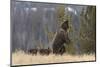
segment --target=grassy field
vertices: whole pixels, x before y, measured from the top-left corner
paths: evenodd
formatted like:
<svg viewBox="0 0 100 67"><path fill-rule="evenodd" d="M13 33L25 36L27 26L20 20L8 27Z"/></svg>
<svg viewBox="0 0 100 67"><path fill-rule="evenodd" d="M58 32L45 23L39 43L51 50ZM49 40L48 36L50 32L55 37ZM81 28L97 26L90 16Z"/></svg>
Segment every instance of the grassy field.
<svg viewBox="0 0 100 67"><path fill-rule="evenodd" d="M86 55L87 54L81 55L71 55L65 54L61 56L62 55L57 55L51 54L47 56L46 55L42 56L39 54L35 55L27 54L22 51L18 51L14 53L12 53L12 65L20 65L33 64L39 64L50 63L54 63L67 62L72 62L85 61L94 61L95 59L95 55L94 54Z"/></svg>

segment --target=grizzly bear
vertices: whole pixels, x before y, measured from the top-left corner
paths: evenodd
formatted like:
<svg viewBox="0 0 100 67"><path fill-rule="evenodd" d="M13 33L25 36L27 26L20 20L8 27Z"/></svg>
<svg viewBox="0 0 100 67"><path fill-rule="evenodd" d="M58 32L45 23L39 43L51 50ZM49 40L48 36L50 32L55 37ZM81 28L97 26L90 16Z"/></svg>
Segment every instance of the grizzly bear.
<svg viewBox="0 0 100 67"><path fill-rule="evenodd" d="M56 32L55 37L53 40L54 40L52 46L54 55L55 54L60 54L61 55L65 53L66 52L64 44L65 42L66 44L70 43L70 38L69 40L67 29L68 31L69 26L68 25L68 21L65 21L61 26L61 28Z"/></svg>

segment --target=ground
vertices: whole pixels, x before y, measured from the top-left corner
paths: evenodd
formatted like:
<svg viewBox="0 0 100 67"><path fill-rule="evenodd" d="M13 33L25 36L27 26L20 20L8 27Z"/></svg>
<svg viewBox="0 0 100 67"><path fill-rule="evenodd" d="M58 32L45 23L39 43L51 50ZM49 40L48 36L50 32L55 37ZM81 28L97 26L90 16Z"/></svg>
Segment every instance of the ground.
<svg viewBox="0 0 100 67"><path fill-rule="evenodd" d="M22 51L18 51L14 53L12 53L12 65L21 65L34 64L39 64L50 63L54 63L67 62L73 62L86 61L95 61L95 55L94 54L86 55L88 54L80 55L73 55L65 54L61 56L62 55L57 55L51 54L47 56L48 55L41 56L43 55L38 54L36 55L26 54L26 53Z"/></svg>

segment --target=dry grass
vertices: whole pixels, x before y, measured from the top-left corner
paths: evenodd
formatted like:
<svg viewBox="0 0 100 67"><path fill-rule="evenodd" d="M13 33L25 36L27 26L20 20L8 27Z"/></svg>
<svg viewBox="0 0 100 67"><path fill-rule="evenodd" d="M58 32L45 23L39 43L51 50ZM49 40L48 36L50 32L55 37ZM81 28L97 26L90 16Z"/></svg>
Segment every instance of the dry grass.
<svg viewBox="0 0 100 67"><path fill-rule="evenodd" d="M39 64L50 63L54 63L67 62L71 62L84 61L94 61L95 59L95 55L94 54L86 55L87 54L83 55L69 55L65 54L61 56L59 55L55 56L57 55L51 54L47 56L46 55L42 56L39 54L35 55L37 56L27 54L22 51L18 51L12 54L12 65L20 65L33 64Z"/></svg>

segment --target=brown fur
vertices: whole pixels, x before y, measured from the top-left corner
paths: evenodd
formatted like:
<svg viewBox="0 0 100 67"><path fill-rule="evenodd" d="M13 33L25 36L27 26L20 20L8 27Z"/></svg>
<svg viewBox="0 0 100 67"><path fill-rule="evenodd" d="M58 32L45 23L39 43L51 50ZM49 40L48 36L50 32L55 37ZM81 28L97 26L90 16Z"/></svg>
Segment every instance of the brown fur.
<svg viewBox="0 0 100 67"><path fill-rule="evenodd" d="M68 32L67 34L68 26L68 21L65 21L62 25L60 30L58 31L53 43L53 53L56 54L61 54L61 55L66 52L65 49L64 43L68 44L70 41L70 39L68 37Z"/></svg>

